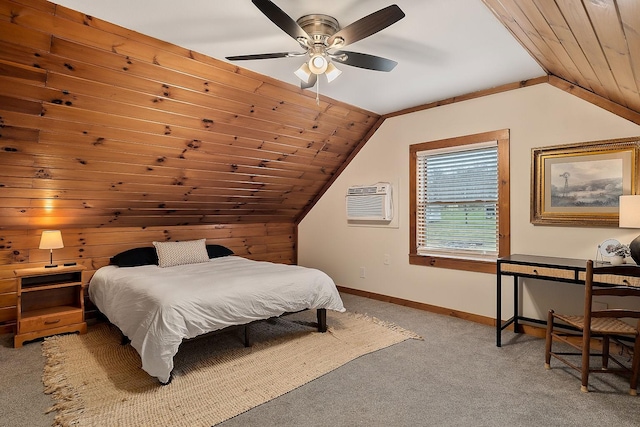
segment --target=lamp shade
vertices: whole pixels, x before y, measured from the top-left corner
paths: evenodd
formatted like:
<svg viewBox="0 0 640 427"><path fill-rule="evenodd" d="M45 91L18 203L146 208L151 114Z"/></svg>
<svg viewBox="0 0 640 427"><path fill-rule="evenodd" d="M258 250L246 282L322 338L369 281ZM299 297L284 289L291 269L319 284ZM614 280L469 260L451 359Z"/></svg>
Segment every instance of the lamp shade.
<svg viewBox="0 0 640 427"><path fill-rule="evenodd" d="M340 70L331 63L329 63L326 70L325 74L329 83L333 81L336 78L343 72Z"/></svg>
<svg viewBox="0 0 640 427"><path fill-rule="evenodd" d="M619 203L619 227L624 228L640 228L640 195L626 195L620 196ZM637 236L629 245L630 253L633 260L640 266L640 236Z"/></svg>
<svg viewBox="0 0 640 427"><path fill-rule="evenodd" d="M306 62L301 65L299 69L294 72L295 75L301 80L305 83L309 83L309 80L312 74L307 63Z"/></svg>
<svg viewBox="0 0 640 427"><path fill-rule="evenodd" d="M626 195L620 196L619 203L619 228L640 228L640 195Z"/></svg>
<svg viewBox="0 0 640 427"><path fill-rule="evenodd" d="M59 249L64 247L64 246L60 230L46 230L42 232L39 249Z"/></svg>

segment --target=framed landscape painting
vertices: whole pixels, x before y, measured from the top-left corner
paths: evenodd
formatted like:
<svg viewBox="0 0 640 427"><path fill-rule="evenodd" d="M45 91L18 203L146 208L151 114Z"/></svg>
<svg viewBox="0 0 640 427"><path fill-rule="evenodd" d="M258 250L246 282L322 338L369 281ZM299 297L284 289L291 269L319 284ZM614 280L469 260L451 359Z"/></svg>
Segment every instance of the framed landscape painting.
<svg viewBox="0 0 640 427"><path fill-rule="evenodd" d="M619 195L636 194L638 186L638 165L640 149L640 138L600 141L532 149L532 171L531 222L536 225L613 226L618 227Z"/></svg>

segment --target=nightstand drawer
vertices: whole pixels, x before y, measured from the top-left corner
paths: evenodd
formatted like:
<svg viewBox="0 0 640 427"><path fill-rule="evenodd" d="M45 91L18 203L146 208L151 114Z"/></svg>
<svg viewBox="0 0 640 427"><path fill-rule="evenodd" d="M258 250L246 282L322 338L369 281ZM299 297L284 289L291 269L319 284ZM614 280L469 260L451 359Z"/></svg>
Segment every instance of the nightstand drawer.
<svg viewBox="0 0 640 427"><path fill-rule="evenodd" d="M83 314L81 310L78 310L73 312L66 311L68 312L55 313L41 316L24 318L20 320L19 329L20 333L32 332L37 331L55 328L59 327L83 322Z"/></svg>

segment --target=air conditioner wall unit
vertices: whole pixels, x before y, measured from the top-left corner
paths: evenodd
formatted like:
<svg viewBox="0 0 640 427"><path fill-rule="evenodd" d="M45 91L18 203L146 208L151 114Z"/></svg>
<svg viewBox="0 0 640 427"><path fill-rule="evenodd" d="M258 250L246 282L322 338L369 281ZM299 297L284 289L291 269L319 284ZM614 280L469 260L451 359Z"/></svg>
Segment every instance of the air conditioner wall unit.
<svg viewBox="0 0 640 427"><path fill-rule="evenodd" d="M379 182L372 185L364 185L352 186L348 188L346 196L346 211L348 220L375 221L391 221L393 218L392 184L384 182Z"/></svg>

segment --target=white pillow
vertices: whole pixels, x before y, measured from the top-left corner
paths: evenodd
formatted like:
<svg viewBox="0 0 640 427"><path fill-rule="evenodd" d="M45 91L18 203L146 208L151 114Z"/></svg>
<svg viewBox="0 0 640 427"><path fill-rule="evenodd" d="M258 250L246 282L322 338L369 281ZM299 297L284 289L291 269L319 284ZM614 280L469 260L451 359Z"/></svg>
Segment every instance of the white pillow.
<svg viewBox="0 0 640 427"><path fill-rule="evenodd" d="M172 242L153 242L158 256L158 263L159 267L168 267L187 264L209 262L209 257L206 248L206 239L199 239L199 240Z"/></svg>

